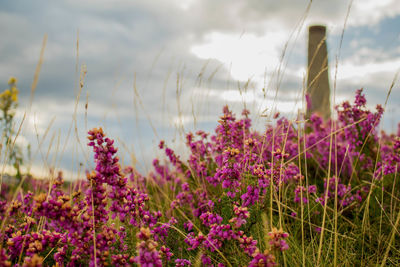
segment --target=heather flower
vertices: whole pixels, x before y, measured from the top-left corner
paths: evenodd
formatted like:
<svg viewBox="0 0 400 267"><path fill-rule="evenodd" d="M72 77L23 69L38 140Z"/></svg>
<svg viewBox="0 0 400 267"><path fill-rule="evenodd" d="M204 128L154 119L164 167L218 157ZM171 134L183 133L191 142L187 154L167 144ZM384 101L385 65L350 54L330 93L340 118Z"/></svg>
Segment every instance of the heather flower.
<svg viewBox="0 0 400 267"><path fill-rule="evenodd" d="M193 223L190 221L188 221L183 224L185 225L183 225L186 230L190 232L193 228Z"/></svg>
<svg viewBox="0 0 400 267"><path fill-rule="evenodd" d="M126 254L123 254L111 255L112 263L115 266L129 266L128 262L130 262L130 258L128 254L124 253ZM104 253L104 257L105 256L109 253ZM105 258L104 259L105 261Z"/></svg>
<svg viewBox="0 0 400 267"><path fill-rule="evenodd" d="M305 204L308 203L307 193L307 189L304 187L299 185L295 188L294 193L295 193L294 202L296 203L300 203L301 201ZM301 197L302 194L302 199Z"/></svg>
<svg viewBox="0 0 400 267"><path fill-rule="evenodd" d="M309 185L308 188L308 192L311 194L317 193L316 192L317 187L314 185Z"/></svg>
<svg viewBox="0 0 400 267"><path fill-rule="evenodd" d="M362 93L363 89L359 89L356 91L356 95L355 100L354 102L356 107L362 107L366 105L366 100L364 95L362 95Z"/></svg>
<svg viewBox="0 0 400 267"><path fill-rule="evenodd" d="M23 267L41 267L43 263L43 257L40 256L36 254L33 255L28 257L26 257L24 258L24 262L22 266Z"/></svg>
<svg viewBox="0 0 400 267"><path fill-rule="evenodd" d="M235 205L234 206L234 211L235 217L231 218L229 222L234 224L233 227L235 228L239 228L244 224L247 222L247 218L249 218L250 214L248 211L247 207L242 207Z"/></svg>
<svg viewBox="0 0 400 267"><path fill-rule="evenodd" d="M191 204L190 204L192 211L192 212L195 217L199 217L202 214L206 212L212 212L214 206L213 202L209 200L207 193L207 192L200 188L198 190L197 188L193 195L193 200Z"/></svg>
<svg viewBox="0 0 400 267"><path fill-rule="evenodd" d="M66 245L63 246L58 248L56 253L54 255L54 259L61 267L63 263L67 252L68 246Z"/></svg>
<svg viewBox="0 0 400 267"><path fill-rule="evenodd" d="M242 195L241 194L242 204L245 207L252 205L253 205L258 201L260 189L257 187L249 185L247 188L247 192Z"/></svg>
<svg viewBox="0 0 400 267"><path fill-rule="evenodd" d="M288 249L289 247L285 240L289 235L281 229L278 230L277 228L273 227L271 232L268 233L269 239L270 240L269 243L272 248L275 249L283 251Z"/></svg>
<svg viewBox="0 0 400 267"><path fill-rule="evenodd" d="M332 200L335 198L336 186L336 182L337 184L337 196L339 201L338 202L339 206L343 208L344 207L348 206L352 203L360 203L362 200L361 192L362 191L358 190L354 193L351 192L351 185L346 185L341 183L341 178L331 177L329 180L329 187L327 184L327 180L329 179L324 179L324 186L325 192L320 197L316 199L316 202L322 204L320 205L325 205L325 201L324 199L328 200Z"/></svg>
<svg viewBox="0 0 400 267"><path fill-rule="evenodd" d="M171 225L176 224L177 222L177 221L173 216L168 223L165 223L154 227L151 231L154 237L154 240L157 241L165 241L168 235L168 231Z"/></svg>
<svg viewBox="0 0 400 267"><path fill-rule="evenodd" d="M138 256L134 260L142 266L162 266L162 257L160 253L157 249L158 245L158 243L153 240L152 241L152 236L151 232L149 228L141 228L139 232L137 234L137 238L144 241L142 241L137 244Z"/></svg>
<svg viewBox="0 0 400 267"><path fill-rule="evenodd" d="M165 166L161 165L158 159L154 159L153 162L153 166L156 172L161 178L156 181L161 184L165 183L166 181L170 181L172 180L172 176L167 166Z"/></svg>
<svg viewBox="0 0 400 267"><path fill-rule="evenodd" d="M206 212L202 214L201 214L199 218L200 218L203 224L208 227L214 224L221 224L223 218L217 214L214 214L210 212Z"/></svg>
<svg viewBox="0 0 400 267"><path fill-rule="evenodd" d="M243 231L239 231L238 234L237 240L239 241L239 245L241 249L243 249L244 252L250 256L251 256L256 252L258 251L257 245L258 241L252 238L254 237L250 236L246 236Z"/></svg>
<svg viewBox="0 0 400 267"><path fill-rule="evenodd" d="M202 254L201 258L202 266L209 267L213 267L214 265L212 263L211 258L204 254Z"/></svg>
<svg viewBox="0 0 400 267"><path fill-rule="evenodd" d="M193 232L190 232L183 241L189 246L188 249L189 250L193 250L199 247L205 239L205 238L200 232L197 237Z"/></svg>
<svg viewBox="0 0 400 267"><path fill-rule="evenodd" d="M140 254L136 257L135 261L141 265L139 266L152 266L161 267L162 265L161 255L156 249L156 248L158 244L154 241L148 240L147 242L145 241L140 242L137 246L138 254Z"/></svg>
<svg viewBox="0 0 400 267"><path fill-rule="evenodd" d="M175 262L175 266L177 267L192 266L192 264L190 260L184 259L176 259Z"/></svg>
<svg viewBox="0 0 400 267"><path fill-rule="evenodd" d="M272 267L277 265L275 261L275 257L272 254L271 255L267 249L264 253L258 253L254 256L252 260L249 264L248 266L251 267L261 267L259 266L266 267Z"/></svg>
<svg viewBox="0 0 400 267"><path fill-rule="evenodd" d="M289 154L284 151L282 151L282 150L278 148L278 149L274 151L274 157L278 160L284 159L289 157Z"/></svg>
<svg viewBox="0 0 400 267"><path fill-rule="evenodd" d="M163 246L160 248L161 254L163 258L166 262L170 261L172 256L173 256L173 254L170 249L170 248Z"/></svg>
<svg viewBox="0 0 400 267"><path fill-rule="evenodd" d="M8 257L4 248L1 248L0 251L0 266L9 267L11 267L11 262Z"/></svg>

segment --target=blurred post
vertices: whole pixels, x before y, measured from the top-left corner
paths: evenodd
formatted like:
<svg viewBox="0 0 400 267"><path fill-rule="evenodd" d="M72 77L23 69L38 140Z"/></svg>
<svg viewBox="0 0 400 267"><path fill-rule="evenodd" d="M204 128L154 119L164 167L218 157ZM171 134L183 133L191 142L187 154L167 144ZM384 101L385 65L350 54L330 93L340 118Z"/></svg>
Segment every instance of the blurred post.
<svg viewBox="0 0 400 267"><path fill-rule="evenodd" d="M331 115L330 106L330 89L328 73L328 57L326 41L326 27L319 25L309 26L308 56L307 90L306 91L311 101L311 107L308 107L306 115L308 119L312 113L317 113L322 116L325 120L330 119Z"/></svg>

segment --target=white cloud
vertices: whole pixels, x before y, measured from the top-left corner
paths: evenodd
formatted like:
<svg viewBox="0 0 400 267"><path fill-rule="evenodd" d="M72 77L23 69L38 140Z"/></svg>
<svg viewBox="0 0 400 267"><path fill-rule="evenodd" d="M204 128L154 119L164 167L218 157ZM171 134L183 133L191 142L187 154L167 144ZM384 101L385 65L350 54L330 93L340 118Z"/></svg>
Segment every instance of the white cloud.
<svg viewBox="0 0 400 267"><path fill-rule="evenodd" d="M381 21L386 18L391 18L396 16L400 14L400 6L398 0L378 0L380 1L372 0L358 0L354 1L354 5L349 18L349 24L352 26L359 26L366 25L370 26L375 25Z"/></svg>
<svg viewBox="0 0 400 267"><path fill-rule="evenodd" d="M228 34L213 32L206 35L204 43L195 45L191 48L191 52L200 58L206 59L213 58L218 60L223 63L225 67L231 74L234 79L242 81L246 81L250 78L255 77L263 77L265 70L269 73L276 69L279 64L279 55L288 35L286 31L278 31L276 32L269 32L262 36L258 36L254 34L246 34L241 35L235 34Z"/></svg>
<svg viewBox="0 0 400 267"><path fill-rule="evenodd" d="M361 80L369 79L370 75L374 74L391 73L394 75L400 68L400 57L398 58L394 58L386 61L380 62L371 62L358 65L353 63L351 60L347 60L340 65L338 71L338 79L356 79Z"/></svg>

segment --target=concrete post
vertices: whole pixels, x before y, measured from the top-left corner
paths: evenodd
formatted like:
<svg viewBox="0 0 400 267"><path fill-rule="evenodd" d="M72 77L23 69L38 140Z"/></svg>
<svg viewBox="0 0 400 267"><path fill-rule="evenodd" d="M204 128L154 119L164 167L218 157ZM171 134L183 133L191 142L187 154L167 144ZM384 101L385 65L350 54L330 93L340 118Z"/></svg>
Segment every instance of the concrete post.
<svg viewBox="0 0 400 267"><path fill-rule="evenodd" d="M308 119L312 113L317 113L322 116L325 120L330 119L331 115L330 108L330 89L328 71L328 57L326 41L326 26L315 25L309 27L308 56L307 90L306 91L310 98L311 102L311 108L308 108L306 115Z"/></svg>

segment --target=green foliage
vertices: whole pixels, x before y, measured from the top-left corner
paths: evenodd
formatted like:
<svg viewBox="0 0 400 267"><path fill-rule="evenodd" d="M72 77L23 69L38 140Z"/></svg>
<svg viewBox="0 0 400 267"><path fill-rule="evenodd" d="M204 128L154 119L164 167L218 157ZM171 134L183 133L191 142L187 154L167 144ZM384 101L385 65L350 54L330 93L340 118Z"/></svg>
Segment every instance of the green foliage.
<svg viewBox="0 0 400 267"><path fill-rule="evenodd" d="M18 105L18 94L19 92L16 86L17 84L17 78L11 77L8 82L9 88L3 91L0 95L0 109L2 113L0 117L0 121L2 129L4 142L3 143L6 152L10 162L16 170L16 176L19 181L21 178L21 172L20 168L23 163L23 155L20 147L15 144L14 139L14 121L15 111Z"/></svg>

